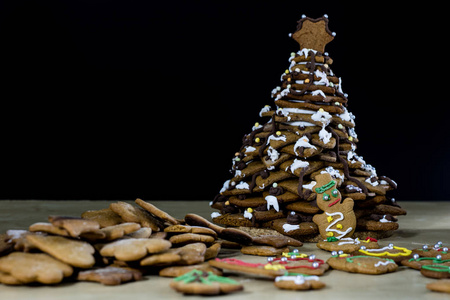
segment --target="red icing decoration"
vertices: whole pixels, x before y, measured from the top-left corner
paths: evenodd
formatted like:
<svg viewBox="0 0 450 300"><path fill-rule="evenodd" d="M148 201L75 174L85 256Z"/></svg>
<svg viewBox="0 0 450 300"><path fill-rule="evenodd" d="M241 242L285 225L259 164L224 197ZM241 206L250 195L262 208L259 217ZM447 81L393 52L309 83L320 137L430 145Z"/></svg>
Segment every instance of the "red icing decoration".
<svg viewBox="0 0 450 300"><path fill-rule="evenodd" d="M227 258L221 259L217 258L214 260L221 262L229 263L230 264L243 266L250 267L255 267L255 268L263 266L264 268L265 264L257 263L248 263L241 260L231 258Z"/></svg>
<svg viewBox="0 0 450 300"><path fill-rule="evenodd" d="M281 261L281 258L277 258L273 260L275 261L279 261L280 264L286 264L290 261L301 261L306 260L310 262L316 262L320 265L324 264L324 261L320 259L316 259L312 260L308 258L296 258L294 259L288 258L288 261ZM312 266L302 265L298 266L285 266L286 271L287 270L292 269L302 268L313 269L317 269Z"/></svg>
<svg viewBox="0 0 450 300"><path fill-rule="evenodd" d="M330 207L334 205L340 201L342 199L340 198L337 199L333 202L329 204L328 203L328 207Z"/></svg>

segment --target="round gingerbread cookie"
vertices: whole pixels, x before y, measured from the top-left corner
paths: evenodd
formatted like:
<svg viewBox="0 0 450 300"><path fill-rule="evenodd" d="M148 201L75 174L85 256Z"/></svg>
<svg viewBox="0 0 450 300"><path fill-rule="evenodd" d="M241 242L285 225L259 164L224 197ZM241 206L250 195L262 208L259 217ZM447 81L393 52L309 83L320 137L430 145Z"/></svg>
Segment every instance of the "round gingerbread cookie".
<svg viewBox="0 0 450 300"><path fill-rule="evenodd" d="M432 291L448 293L450 293L450 279L441 279L430 283L426 285L426 288Z"/></svg>
<svg viewBox="0 0 450 300"><path fill-rule="evenodd" d="M379 248L377 240L370 238L365 239L367 240L361 240L358 238L352 239L354 238L343 238L339 240L333 237L330 237L325 240L320 241L316 244L318 248L328 251L332 252L333 251L342 251L345 253L351 253L357 251L362 247L365 247L365 249L375 249Z"/></svg>
<svg viewBox="0 0 450 300"><path fill-rule="evenodd" d="M402 260L401 263L402 265L407 266L414 269L419 270L425 265L435 265L450 266L450 259L442 259L442 255L438 255L435 257L420 257L417 253L413 255L413 258L409 259Z"/></svg>
<svg viewBox="0 0 450 300"><path fill-rule="evenodd" d="M281 289L294 290L301 290L320 289L325 287L325 283L321 282L318 276L309 276L301 274L292 273L288 273L285 275L276 277L274 284L275 286Z"/></svg>
<svg viewBox="0 0 450 300"><path fill-rule="evenodd" d="M431 245L425 244L422 248L414 249L412 250L413 254L417 254L421 257L435 257L440 254L442 260L443 259L450 259L450 254L449 249L448 247L443 245L442 241L438 241L435 245Z"/></svg>
<svg viewBox="0 0 450 300"><path fill-rule="evenodd" d="M243 290L243 285L235 280L225 277L219 276L211 272L206 272L198 270L193 270L178 277L174 278L172 282L170 283L170 287L174 289L178 292L185 294L206 295L210 295L225 294L229 293Z"/></svg>
<svg viewBox="0 0 450 300"><path fill-rule="evenodd" d="M374 256L360 255L349 255L342 252L332 252L332 256L326 262L334 269L340 270L352 273L359 273L373 275L377 275L396 271L398 268L398 266L393 260Z"/></svg>
<svg viewBox="0 0 450 300"><path fill-rule="evenodd" d="M438 265L423 265L421 269L420 270L422 275L426 277L440 279L446 279L450 278L450 266L440 264Z"/></svg>

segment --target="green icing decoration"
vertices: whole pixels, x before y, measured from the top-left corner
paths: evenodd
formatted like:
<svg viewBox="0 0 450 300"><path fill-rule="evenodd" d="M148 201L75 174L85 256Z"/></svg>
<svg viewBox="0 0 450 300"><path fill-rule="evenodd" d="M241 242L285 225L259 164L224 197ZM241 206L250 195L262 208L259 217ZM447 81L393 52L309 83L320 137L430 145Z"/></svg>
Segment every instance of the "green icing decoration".
<svg viewBox="0 0 450 300"><path fill-rule="evenodd" d="M439 272L446 272L450 273L450 268L449 266L435 265L423 265L422 268L427 270Z"/></svg>
<svg viewBox="0 0 450 300"><path fill-rule="evenodd" d="M333 236L331 237L327 237L327 242L334 242L339 241L339 239Z"/></svg>
<svg viewBox="0 0 450 300"><path fill-rule="evenodd" d="M353 263L353 258L359 258L372 257L374 256L360 255L358 256L350 256L346 258L346 261L352 263ZM390 261L394 263L395 263L394 260L386 258L384 258L376 257L376 258L381 260Z"/></svg>
<svg viewBox="0 0 450 300"><path fill-rule="evenodd" d="M336 183L334 180L331 180L331 181L324 185L320 187L314 189L318 193L322 193L329 189L333 187Z"/></svg>
<svg viewBox="0 0 450 300"><path fill-rule="evenodd" d="M422 257L417 259L412 258L408 260L411 262L412 261L418 261L429 260L433 260L433 263L439 264L443 263L450 262L450 259L446 260L440 260L434 257Z"/></svg>
<svg viewBox="0 0 450 300"><path fill-rule="evenodd" d="M202 283L210 285L214 282L222 283L227 284L239 284L238 282L234 280L229 278L216 275L214 273L210 272L204 272L196 269L178 277L174 278L174 281L181 281L185 283L189 283L197 281L199 281Z"/></svg>

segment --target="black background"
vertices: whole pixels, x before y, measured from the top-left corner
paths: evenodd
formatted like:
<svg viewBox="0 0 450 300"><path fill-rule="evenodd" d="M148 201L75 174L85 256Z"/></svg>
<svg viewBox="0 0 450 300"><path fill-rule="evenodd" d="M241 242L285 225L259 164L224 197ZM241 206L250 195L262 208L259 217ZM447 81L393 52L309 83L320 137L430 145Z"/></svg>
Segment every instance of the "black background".
<svg viewBox="0 0 450 300"><path fill-rule="evenodd" d="M445 105L448 101L448 59L446 10L430 2L392 7L387 3L355 5L337 1L183 1L29 1L15 0L0 3L1 52L0 149L0 199L132 199L139 197L148 200L211 200L230 176L231 158L240 147L242 135L250 132L254 122L267 122L257 115L265 104L274 104L269 92L279 84L280 75L288 66L290 53L299 50L298 44L288 37L303 14L316 18L328 13L330 30L338 34L326 49L334 61L331 69L342 79L344 92L349 94L349 109L356 117L356 132L359 138L357 153L376 168L379 174L395 179L400 188L394 193L397 200L450 200L450 190L447 186L450 147Z"/></svg>

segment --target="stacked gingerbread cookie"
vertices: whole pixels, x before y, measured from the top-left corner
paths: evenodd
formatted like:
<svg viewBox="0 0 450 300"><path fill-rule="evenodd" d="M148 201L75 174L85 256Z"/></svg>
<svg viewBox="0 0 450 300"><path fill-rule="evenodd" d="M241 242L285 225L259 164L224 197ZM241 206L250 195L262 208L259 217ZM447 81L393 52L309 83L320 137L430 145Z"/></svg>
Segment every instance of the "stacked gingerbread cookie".
<svg viewBox="0 0 450 300"><path fill-rule="evenodd" d="M335 35L328 29L328 20L325 16L317 19L304 17L298 21L297 30L290 36L299 43L301 50L290 55L288 68L281 74L279 86L273 89L272 96L275 106L265 105L260 112L260 117L268 118L265 123L255 122L251 132L243 137L242 145L233 158L231 170L233 177L225 182L220 192L211 203L211 207L217 209L211 216L214 222L228 226L241 226L270 228L303 241L318 241L320 224L312 219L316 215L327 211L316 204L318 194L331 205L340 204L345 197L354 201L351 206L355 224L346 236L364 238L368 236L379 238L387 237L398 228L396 216L406 214L387 193L397 187L394 181L385 176L380 176L375 168L364 160L356 151L358 139L355 129L355 117L348 109L348 95L343 91L342 80L330 69L333 61L325 50L326 44L333 40ZM317 184L317 175L329 174L335 188L327 190Z"/></svg>

